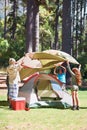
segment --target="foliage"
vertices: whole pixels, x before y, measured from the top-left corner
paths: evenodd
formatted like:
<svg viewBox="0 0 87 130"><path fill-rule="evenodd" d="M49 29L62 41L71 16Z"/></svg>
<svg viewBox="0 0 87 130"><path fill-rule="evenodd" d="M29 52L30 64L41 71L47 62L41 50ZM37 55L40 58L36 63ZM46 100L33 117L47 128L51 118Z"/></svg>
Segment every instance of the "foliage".
<svg viewBox="0 0 87 130"><path fill-rule="evenodd" d="M0 38L0 54L1 56L3 52L4 54L8 49L9 45L7 40L3 38Z"/></svg>
<svg viewBox="0 0 87 130"><path fill-rule="evenodd" d="M82 40L82 44L80 44L78 48L79 50L79 59L78 57L79 63L81 63L82 67L82 75L84 80L87 80L87 59L86 61L87 57L87 35L85 31L85 35L80 36L83 38L81 38Z"/></svg>
<svg viewBox="0 0 87 130"><path fill-rule="evenodd" d="M2 44L0 42L0 47L1 51L0 55L1 55L0 59L1 63L0 61L0 66L3 66L1 65L6 66L7 66L9 57L14 57L16 60L23 56L25 51L25 16L20 16L17 20L17 26L15 35L15 39L12 39L10 35L10 31L9 33L7 33L6 37L7 35L7 39L5 39L1 38L2 42ZM2 45L3 44L4 44L3 46L3 50L1 47ZM10 26L10 23L8 23L8 26Z"/></svg>
<svg viewBox="0 0 87 130"><path fill-rule="evenodd" d="M2 38L3 34L3 30L4 22L1 18L0 21L0 38Z"/></svg>
<svg viewBox="0 0 87 130"><path fill-rule="evenodd" d="M6 61L7 57L7 54L9 46L9 44L7 40L3 38L0 38L0 66L4 66L4 64L7 60Z"/></svg>
<svg viewBox="0 0 87 130"><path fill-rule="evenodd" d="M53 42L54 38L54 33L52 27L53 27L54 19L52 15L53 15L53 11L48 12L50 11L48 10L47 10L43 7L41 5L40 10L40 45L42 46L41 50L49 49L50 48L50 44Z"/></svg>
<svg viewBox="0 0 87 130"><path fill-rule="evenodd" d="M82 75L83 79L87 79L87 53L80 55L80 58L79 56L78 60L82 67L81 68Z"/></svg>
<svg viewBox="0 0 87 130"><path fill-rule="evenodd" d="M23 56L25 51L25 45L26 41L25 36L26 32L25 28L26 24L26 16L25 11L26 13L26 9L27 3L26 5L26 0L19 0L17 3L15 15L16 12L15 19L13 14L14 8L13 3L14 5L14 0L9 0L8 6L9 6L6 11L7 11L6 20L6 39L2 38L4 37L4 19L0 19L0 65L7 65L9 57L14 57L16 60ZM35 0L40 3L39 5L40 23L40 51L43 50L48 49L53 47L55 34L55 25L56 9L58 6L58 1L56 0L51 0L53 1L47 0ZM82 70L83 78L87 78L87 67L86 58L87 52L86 54L87 48L87 35L86 33L87 31L85 27L85 33L84 31L85 36L82 34L80 37L82 45L81 43L78 47L78 53L79 57L78 59L79 61L82 65ZM63 15L62 9L63 5L62 5L63 0L60 0L59 3L59 8L58 13L59 17L58 34L58 43L61 44L60 47L61 49L62 43L62 13ZM14 38L12 38L13 28L14 27L13 25L14 21L16 23L15 32ZM19 13L19 9L21 9L22 10L20 14ZM77 48L74 48L73 51L74 52ZM3 4L5 2L1 0ZM79 32L79 28L77 31ZM3 9L4 11L4 6ZM76 29L75 27L74 29ZM75 34L76 36L76 33ZM76 46L76 43L75 44Z"/></svg>

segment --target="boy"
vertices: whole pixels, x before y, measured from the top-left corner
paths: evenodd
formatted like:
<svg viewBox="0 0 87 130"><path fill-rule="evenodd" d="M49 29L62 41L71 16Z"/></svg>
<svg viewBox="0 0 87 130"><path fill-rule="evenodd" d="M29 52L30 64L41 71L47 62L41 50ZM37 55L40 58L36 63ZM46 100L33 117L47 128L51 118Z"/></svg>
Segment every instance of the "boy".
<svg viewBox="0 0 87 130"><path fill-rule="evenodd" d="M14 58L11 58L9 59L9 66L7 67L7 74L9 78L9 87L8 87L8 91L9 93L8 93L9 95L8 95L8 98L9 98L9 104L12 105L10 104L11 103L11 100L12 98L17 98L18 95L18 90L20 89L18 88L18 83L20 81L19 71L20 71L21 67L19 64L17 64L16 60ZM11 107L11 106L10 107Z"/></svg>

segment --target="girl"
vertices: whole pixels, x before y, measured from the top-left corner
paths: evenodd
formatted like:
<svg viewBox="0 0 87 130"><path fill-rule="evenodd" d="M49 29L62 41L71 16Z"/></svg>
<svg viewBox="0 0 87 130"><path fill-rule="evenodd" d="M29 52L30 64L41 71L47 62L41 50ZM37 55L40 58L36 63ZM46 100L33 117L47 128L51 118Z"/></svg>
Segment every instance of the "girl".
<svg viewBox="0 0 87 130"><path fill-rule="evenodd" d="M62 84L62 89L65 90L66 86L66 68L65 67L61 65L62 66L57 66L54 70L54 74L57 75L58 81L59 79Z"/></svg>
<svg viewBox="0 0 87 130"><path fill-rule="evenodd" d="M79 65L79 68L74 68L71 70L69 63L70 62L67 62L68 68L69 71L72 77L71 85L72 85L71 89L72 99L73 105L72 109L74 110L78 109L76 110L79 110L79 102L78 93L79 87L77 86L81 86L82 83L80 69L81 69L81 65Z"/></svg>

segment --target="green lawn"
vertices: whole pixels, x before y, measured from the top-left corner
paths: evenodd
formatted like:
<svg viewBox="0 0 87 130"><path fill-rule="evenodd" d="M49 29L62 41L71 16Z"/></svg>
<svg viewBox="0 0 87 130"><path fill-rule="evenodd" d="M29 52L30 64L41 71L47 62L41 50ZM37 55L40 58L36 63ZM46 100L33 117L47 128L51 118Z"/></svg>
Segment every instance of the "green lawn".
<svg viewBox="0 0 87 130"><path fill-rule="evenodd" d="M70 109L65 109L47 108L43 108L31 109L28 111L18 111L10 110L7 105L6 102L6 90L0 90L0 130L87 130L87 91L79 91L80 105L80 110L78 111L79 110L74 111ZM2 103L3 99L5 101Z"/></svg>

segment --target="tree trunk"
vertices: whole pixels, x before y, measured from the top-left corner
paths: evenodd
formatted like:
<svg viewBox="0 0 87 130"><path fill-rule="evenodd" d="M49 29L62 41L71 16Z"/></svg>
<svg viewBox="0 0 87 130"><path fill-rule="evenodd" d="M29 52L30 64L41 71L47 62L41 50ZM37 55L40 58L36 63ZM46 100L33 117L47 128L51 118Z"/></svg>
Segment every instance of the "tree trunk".
<svg viewBox="0 0 87 130"><path fill-rule="evenodd" d="M71 17L70 19L71 13L71 1L69 0L63 0L63 15L62 28L62 49L63 51L68 53L71 54L71 47L72 49L71 42Z"/></svg>
<svg viewBox="0 0 87 130"><path fill-rule="evenodd" d="M5 0L5 4L4 11L4 38L6 38L6 18L7 20L6 15L6 9L7 3L6 5L6 0Z"/></svg>
<svg viewBox="0 0 87 130"><path fill-rule="evenodd" d="M27 14L26 29L26 52L39 51L39 6L38 2L37 2L34 0L27 0Z"/></svg>
<svg viewBox="0 0 87 130"><path fill-rule="evenodd" d="M26 27L26 52L32 52L32 39L33 33L32 35L33 23L33 10L34 0L27 0L27 14Z"/></svg>
<svg viewBox="0 0 87 130"><path fill-rule="evenodd" d="M33 51L39 51L39 5L35 0L34 4L33 13L33 31L32 29L33 33L33 40L32 41Z"/></svg>
<svg viewBox="0 0 87 130"><path fill-rule="evenodd" d="M71 47L72 49L71 42L71 17L70 19L71 13L71 1L69 0L63 0L63 13L62 28L62 50L65 52L69 54L71 54ZM70 84L70 74L67 70L66 78L67 84Z"/></svg>
<svg viewBox="0 0 87 130"><path fill-rule="evenodd" d="M55 27L55 40L53 41L55 41L54 45L54 49L58 49L58 28L59 16L59 11L58 13L59 9L59 0L56 0L57 7L56 12Z"/></svg>
<svg viewBox="0 0 87 130"><path fill-rule="evenodd" d="M17 11L17 0L14 0L13 5L13 25L12 29L13 27L12 36L13 40L15 37L16 26L17 22L16 24Z"/></svg>

